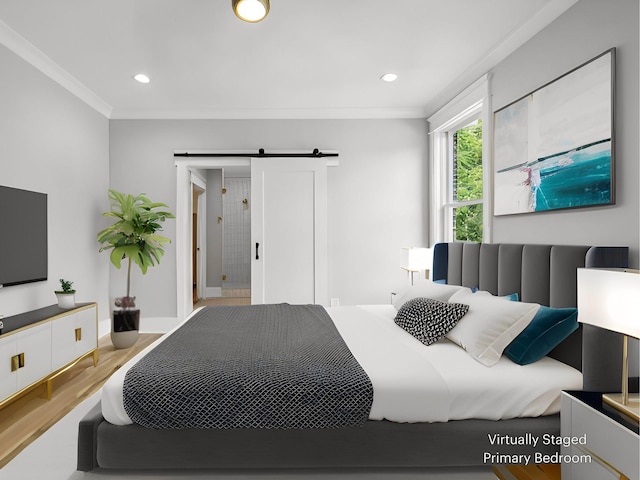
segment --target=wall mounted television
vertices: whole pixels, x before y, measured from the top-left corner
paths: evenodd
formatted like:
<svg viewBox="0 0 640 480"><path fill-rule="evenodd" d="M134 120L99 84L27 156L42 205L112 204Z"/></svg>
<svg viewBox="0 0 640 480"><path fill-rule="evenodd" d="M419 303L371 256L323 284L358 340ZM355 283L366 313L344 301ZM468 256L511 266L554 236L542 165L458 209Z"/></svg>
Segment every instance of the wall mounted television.
<svg viewBox="0 0 640 480"><path fill-rule="evenodd" d="M0 287L22 284L47 280L48 270L47 206L47 194L19 189L6 186L0 186Z"/></svg>

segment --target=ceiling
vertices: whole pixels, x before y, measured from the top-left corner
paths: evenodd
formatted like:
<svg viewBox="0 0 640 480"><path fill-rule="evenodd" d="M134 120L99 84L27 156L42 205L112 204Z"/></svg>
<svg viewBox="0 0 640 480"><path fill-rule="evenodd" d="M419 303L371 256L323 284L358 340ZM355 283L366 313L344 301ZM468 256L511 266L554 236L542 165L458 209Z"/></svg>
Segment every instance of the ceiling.
<svg viewBox="0 0 640 480"><path fill-rule="evenodd" d="M578 0L272 0L268 19L256 24L243 23L233 14L229 0L0 0L0 41L110 118L424 118L508 55ZM132 76L143 71L152 79L146 86L133 80ZM391 84L380 80L380 75L389 72L398 73L399 79Z"/></svg>

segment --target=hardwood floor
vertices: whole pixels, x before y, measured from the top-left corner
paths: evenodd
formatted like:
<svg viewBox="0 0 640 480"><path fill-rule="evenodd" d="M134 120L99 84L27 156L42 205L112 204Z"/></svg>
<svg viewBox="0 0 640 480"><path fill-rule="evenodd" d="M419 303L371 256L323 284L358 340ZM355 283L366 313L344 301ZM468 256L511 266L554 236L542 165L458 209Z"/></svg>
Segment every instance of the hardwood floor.
<svg viewBox="0 0 640 480"><path fill-rule="evenodd" d="M44 392L44 386L34 390L20 399L0 410L0 468L5 465L26 447L81 402L100 389L106 380L127 361L162 335L159 334L141 334L136 344L131 348L119 350L114 348L108 335L99 339L99 364L94 368L92 358L84 359L54 380L51 400L48 401L41 396Z"/></svg>
<svg viewBox="0 0 640 480"><path fill-rule="evenodd" d="M494 466L493 470L497 478L501 480L561 480L561 464L543 464L539 465L531 464L529 465L504 465Z"/></svg>

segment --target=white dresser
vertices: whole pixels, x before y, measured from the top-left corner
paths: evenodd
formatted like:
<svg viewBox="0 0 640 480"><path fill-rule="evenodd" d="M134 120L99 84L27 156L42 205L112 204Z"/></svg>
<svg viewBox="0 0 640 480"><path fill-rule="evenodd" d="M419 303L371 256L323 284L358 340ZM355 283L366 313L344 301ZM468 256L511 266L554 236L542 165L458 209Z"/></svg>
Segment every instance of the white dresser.
<svg viewBox="0 0 640 480"><path fill-rule="evenodd" d="M561 452L564 458L562 465L562 480L598 480L619 479L640 480L640 437L638 433L638 424L619 414L601 401L601 393L593 392L572 391L562 393L561 404L561 434L568 444L562 446Z"/></svg>
<svg viewBox="0 0 640 480"><path fill-rule="evenodd" d="M44 385L44 397L51 398L52 381L55 377L82 359L92 356L95 366L98 360L97 337L97 305L93 303L83 303L71 309L61 309L55 305L3 319L4 327L0 336L0 408L34 389Z"/></svg>

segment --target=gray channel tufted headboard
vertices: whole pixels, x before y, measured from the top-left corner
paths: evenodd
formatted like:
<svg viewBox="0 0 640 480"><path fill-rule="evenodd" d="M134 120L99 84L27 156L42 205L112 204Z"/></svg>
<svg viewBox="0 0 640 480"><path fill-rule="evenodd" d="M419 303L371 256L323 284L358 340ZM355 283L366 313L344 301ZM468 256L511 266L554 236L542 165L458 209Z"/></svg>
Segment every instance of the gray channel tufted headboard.
<svg viewBox="0 0 640 480"><path fill-rule="evenodd" d="M577 306L577 268L612 267L623 268L628 267L628 247L609 247L524 244L484 244L460 242L438 243L434 247L432 280L444 280L449 284L461 285L488 291L495 295L506 295L518 292L521 301L537 303L556 308ZM582 325L579 329L548 355L583 371L584 390L607 391L619 391L621 369L619 360L622 355L622 337L618 334L587 325Z"/></svg>

